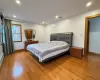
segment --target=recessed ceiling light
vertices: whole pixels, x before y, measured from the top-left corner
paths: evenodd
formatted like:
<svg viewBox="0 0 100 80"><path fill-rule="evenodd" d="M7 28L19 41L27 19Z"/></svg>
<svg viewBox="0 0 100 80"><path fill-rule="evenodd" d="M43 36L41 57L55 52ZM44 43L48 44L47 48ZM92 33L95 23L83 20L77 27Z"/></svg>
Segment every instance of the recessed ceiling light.
<svg viewBox="0 0 100 80"><path fill-rule="evenodd" d="M60 17L56 15L55 18L58 19Z"/></svg>
<svg viewBox="0 0 100 80"><path fill-rule="evenodd" d="M42 22L43 25L45 22Z"/></svg>
<svg viewBox="0 0 100 80"><path fill-rule="evenodd" d="M92 5L92 1L91 1L87 3L86 6L86 7L90 7Z"/></svg>
<svg viewBox="0 0 100 80"><path fill-rule="evenodd" d="M21 4L20 0L16 0L16 2L19 6Z"/></svg>
<svg viewBox="0 0 100 80"><path fill-rule="evenodd" d="M16 15L13 15L14 18L16 18Z"/></svg>

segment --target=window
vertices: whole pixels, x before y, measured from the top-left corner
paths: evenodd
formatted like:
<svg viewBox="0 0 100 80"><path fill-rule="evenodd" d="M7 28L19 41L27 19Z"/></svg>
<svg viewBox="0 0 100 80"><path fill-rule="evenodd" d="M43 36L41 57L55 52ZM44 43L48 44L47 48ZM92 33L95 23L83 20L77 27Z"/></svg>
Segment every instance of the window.
<svg viewBox="0 0 100 80"><path fill-rule="evenodd" d="M14 42L21 42L22 40L22 39L21 26L22 25L16 24L12 24L12 37Z"/></svg>

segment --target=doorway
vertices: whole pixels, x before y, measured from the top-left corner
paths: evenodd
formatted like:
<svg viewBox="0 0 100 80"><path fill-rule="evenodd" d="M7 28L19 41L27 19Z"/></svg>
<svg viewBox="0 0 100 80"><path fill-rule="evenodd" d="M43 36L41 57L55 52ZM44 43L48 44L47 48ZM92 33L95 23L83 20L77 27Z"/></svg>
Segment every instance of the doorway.
<svg viewBox="0 0 100 80"><path fill-rule="evenodd" d="M99 36L100 38L99 34L100 30L100 26L97 25L100 25L100 14L96 14L98 15L90 16L86 17L85 20L85 38L84 43L85 41L84 46L84 56L87 57L88 55L88 53L96 53L100 54L100 48L99 50L100 44L98 44L98 41L100 43ZM99 22L98 23L98 21L99 21Z"/></svg>

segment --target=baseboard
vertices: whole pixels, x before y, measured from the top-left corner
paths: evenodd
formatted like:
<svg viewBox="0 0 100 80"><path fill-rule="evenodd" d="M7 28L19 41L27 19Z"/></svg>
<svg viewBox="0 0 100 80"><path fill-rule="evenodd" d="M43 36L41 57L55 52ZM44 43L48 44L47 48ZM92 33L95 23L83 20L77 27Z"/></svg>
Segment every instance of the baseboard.
<svg viewBox="0 0 100 80"><path fill-rule="evenodd" d="M89 52L89 54L96 55L100 56L100 54L92 52Z"/></svg>
<svg viewBox="0 0 100 80"><path fill-rule="evenodd" d="M20 50L15 50L15 52L21 52L26 50L24 49L18 49Z"/></svg>

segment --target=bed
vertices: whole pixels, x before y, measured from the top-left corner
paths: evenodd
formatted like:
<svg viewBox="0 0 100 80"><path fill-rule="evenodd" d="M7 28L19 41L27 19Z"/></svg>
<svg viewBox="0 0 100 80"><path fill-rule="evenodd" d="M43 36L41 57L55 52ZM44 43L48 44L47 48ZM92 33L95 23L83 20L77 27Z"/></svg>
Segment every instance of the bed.
<svg viewBox="0 0 100 80"><path fill-rule="evenodd" d="M31 52L34 56L38 58L39 62L43 62L48 61L48 60L63 54L64 52L68 52L70 48L72 45L72 39L73 33L72 32L68 32L66 33L59 33L51 34L50 38L50 42L45 43L41 43L33 44L27 46L27 50Z"/></svg>

